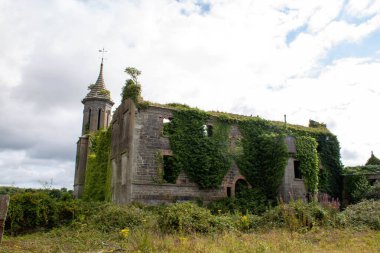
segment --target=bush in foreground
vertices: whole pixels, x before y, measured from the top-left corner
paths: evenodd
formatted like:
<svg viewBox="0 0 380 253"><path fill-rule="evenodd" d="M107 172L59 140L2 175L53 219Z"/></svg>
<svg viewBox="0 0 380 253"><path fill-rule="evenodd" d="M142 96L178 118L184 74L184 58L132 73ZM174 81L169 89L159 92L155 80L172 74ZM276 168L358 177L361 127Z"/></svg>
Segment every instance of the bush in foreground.
<svg viewBox="0 0 380 253"><path fill-rule="evenodd" d="M187 202L178 203L168 206L163 210L161 211L160 216L158 223L162 231L172 233L172 232L187 233L191 233L196 232L201 233L205 233L217 231L221 231L225 229L230 229L230 230L234 228L234 223L231 217L222 215L218 216L213 216L208 209L200 207L193 203Z"/></svg>
<svg viewBox="0 0 380 253"><path fill-rule="evenodd" d="M84 221L87 217L91 216L95 213L98 213L100 208L105 203L95 202L84 202L79 200L75 200L71 198L62 198L58 199L49 192L39 191L33 192L19 192L11 195L10 202L5 227L5 231L10 234L14 235L26 232L49 229L55 227L72 223L74 221Z"/></svg>
<svg viewBox="0 0 380 253"><path fill-rule="evenodd" d="M347 224L352 227L368 227L375 230L380 230L380 201L366 200L357 204L348 206L343 213L345 215Z"/></svg>
<svg viewBox="0 0 380 253"><path fill-rule="evenodd" d="M307 230L317 226L337 227L342 225L341 216L336 209L323 207L323 206L316 202L307 203L300 200L292 201L287 204L285 203L281 203L273 209L269 210L263 214L262 219L262 225L272 227L284 227L290 229L291 231L300 230Z"/></svg>
<svg viewBox="0 0 380 253"><path fill-rule="evenodd" d="M149 218L152 219L153 215L148 218L148 212L141 209L137 207L132 205L126 206L120 206L111 204L107 204L101 211L97 213L90 219L90 223L100 230L104 232L118 231L125 228L135 228L144 224Z"/></svg>

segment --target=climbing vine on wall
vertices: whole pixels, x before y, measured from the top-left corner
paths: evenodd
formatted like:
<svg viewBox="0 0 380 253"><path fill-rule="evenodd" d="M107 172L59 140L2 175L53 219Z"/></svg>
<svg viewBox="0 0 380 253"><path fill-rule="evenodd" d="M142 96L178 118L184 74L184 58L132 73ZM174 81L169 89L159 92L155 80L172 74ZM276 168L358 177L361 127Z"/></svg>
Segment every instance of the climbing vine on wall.
<svg viewBox="0 0 380 253"><path fill-rule="evenodd" d="M111 172L112 174L110 163L111 133L110 127L108 130L101 130L96 132L89 135L91 144L90 151L88 155L87 161L87 165L86 169L84 190L83 197L86 200L95 200L97 201L110 200L111 192Z"/></svg>
<svg viewBox="0 0 380 253"><path fill-rule="evenodd" d="M241 172L246 178L253 188L258 189L258 192L270 200L275 200L284 175L284 171L288 160L288 154L286 145L284 141L284 136L276 133L270 133L271 128L269 122L256 118L251 119L238 122L242 136L242 140L241 142L243 153L236 158Z"/></svg>
<svg viewBox="0 0 380 253"><path fill-rule="evenodd" d="M289 124L285 126L282 122L267 121L258 117L249 117L218 112L202 112L184 105L172 104L168 104L167 106L174 109L177 114L173 117L178 120L181 113L187 117L191 115L186 115L186 111L197 111L199 114L198 130L194 127L197 136L203 136L199 126L211 118L222 123L229 128L230 124L237 124L242 134L242 139L237 142L238 145L232 150L223 151L222 154L231 154L237 161L240 169L250 183L257 186L264 182L268 182L259 187L271 198L275 198L277 191L282 179L288 155L285 151L286 146L283 141L283 137L288 135L298 137L305 137L314 138L317 142L317 158L315 158L315 151L313 151L312 157L314 170L312 174L314 177L310 182L311 188L311 192L316 191L325 192L334 197L341 197L342 181L341 179L343 167L340 160L340 147L336 136L329 132L324 124L315 123L310 127L306 127ZM266 175L258 172L259 168L270 168L276 173L260 179L255 179L255 174ZM178 159L179 167L184 169L192 166L198 160L192 159L184 162L180 159ZM186 130L182 132L184 138L190 138L189 135L193 135L191 131ZM173 152L180 147L173 143L173 135L170 139ZM177 129L187 129L179 124L177 124ZM228 150L228 141L223 141L218 144L224 143ZM270 156L270 152L278 154ZM183 148L179 153L186 152ZM318 166L315 166L315 161L317 161ZM208 185L204 181L202 185ZM319 175L317 180L314 176ZM192 145L189 144L188 151ZM218 150L223 146L219 145ZM268 155L264 159L266 152ZM223 136L229 135L224 133ZM187 173L192 174L189 170ZM175 158L179 158L178 154Z"/></svg>
<svg viewBox="0 0 380 253"><path fill-rule="evenodd" d="M342 188L342 180L343 166L341 162L340 150L340 146L336 136L328 132L322 132L318 133L313 133L311 136L317 140L318 144L318 148L317 148L319 156L321 167L319 174L319 191L327 193L335 198L341 198Z"/></svg>
<svg viewBox="0 0 380 253"><path fill-rule="evenodd" d="M170 145L173 152L173 166L177 172L184 170L190 179L198 184L200 188L214 188L219 187L231 164L228 152L228 138L229 126L222 122L217 122L213 123L212 135L208 136L205 127L210 116L203 111L196 109L181 107L181 109L177 108L173 113L173 119L170 124L169 135Z"/></svg>
<svg viewBox="0 0 380 253"><path fill-rule="evenodd" d="M314 138L306 136L300 136L296 138L296 148L297 152L296 157L300 162L300 168L304 181L306 188L308 192L313 194L318 192L319 167L317 148L318 144Z"/></svg>

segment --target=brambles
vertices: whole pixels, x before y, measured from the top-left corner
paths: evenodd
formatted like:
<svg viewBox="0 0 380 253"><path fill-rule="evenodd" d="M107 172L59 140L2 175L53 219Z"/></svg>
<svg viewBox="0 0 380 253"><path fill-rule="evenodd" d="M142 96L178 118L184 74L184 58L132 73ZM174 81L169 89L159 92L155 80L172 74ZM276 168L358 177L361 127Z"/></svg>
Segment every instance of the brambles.
<svg viewBox="0 0 380 253"><path fill-rule="evenodd" d="M375 230L380 230L380 201L365 200L357 204L348 206L343 213L346 216L348 225L354 227L368 227Z"/></svg>

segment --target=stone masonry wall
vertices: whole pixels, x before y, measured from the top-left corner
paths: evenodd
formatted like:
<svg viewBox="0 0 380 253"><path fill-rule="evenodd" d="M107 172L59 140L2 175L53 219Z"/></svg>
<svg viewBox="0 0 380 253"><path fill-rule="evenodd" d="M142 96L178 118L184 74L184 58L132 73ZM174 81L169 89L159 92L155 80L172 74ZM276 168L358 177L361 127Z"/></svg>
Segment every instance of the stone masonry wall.
<svg viewBox="0 0 380 253"><path fill-rule="evenodd" d="M200 190L195 183L191 182L184 172L181 172L175 184L167 183L160 183L156 158L158 154L167 155L172 155L168 138L162 135L163 125L163 119L171 119L173 116L171 109L154 106L139 111L129 99L121 104L114 114L112 122L113 129L112 134L112 149L111 160L113 169L112 190L112 201L118 203L128 203L132 201L137 201L153 204L185 200L199 200L209 201L226 197L229 191L233 197L235 190L235 184L237 180L244 179L235 163L233 162L221 185L218 189L206 190ZM302 190L303 181L289 183L291 178L290 174L294 170L292 166L293 161L290 158L286 171L286 187L282 190L289 190L288 187L294 187L301 192ZM230 147L233 148L236 142L241 136L237 126L232 124L229 135Z"/></svg>

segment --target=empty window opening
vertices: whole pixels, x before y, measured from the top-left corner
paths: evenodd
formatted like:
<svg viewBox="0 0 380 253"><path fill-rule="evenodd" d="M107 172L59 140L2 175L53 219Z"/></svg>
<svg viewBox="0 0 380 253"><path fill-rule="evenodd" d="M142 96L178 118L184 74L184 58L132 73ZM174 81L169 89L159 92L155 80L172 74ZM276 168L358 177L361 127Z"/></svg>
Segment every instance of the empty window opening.
<svg viewBox="0 0 380 253"><path fill-rule="evenodd" d="M211 125L205 125L201 126L203 127L203 132L204 136L211 137L213 134L213 126Z"/></svg>
<svg viewBox="0 0 380 253"><path fill-rule="evenodd" d="M163 160L164 166L163 171L163 179L168 183L176 183L177 176L175 175L174 166L174 161L172 156L163 155Z"/></svg>
<svg viewBox="0 0 380 253"><path fill-rule="evenodd" d="M101 113L101 109L99 109L98 114L97 130L101 129L100 128L100 123Z"/></svg>
<svg viewBox="0 0 380 253"><path fill-rule="evenodd" d="M227 187L227 197L231 197L231 187Z"/></svg>
<svg viewBox="0 0 380 253"><path fill-rule="evenodd" d="M128 110L124 113L123 118L123 124L122 129L123 127L122 134L122 138L124 138L128 136L128 132L129 128L128 126L129 118L129 110Z"/></svg>
<svg viewBox="0 0 380 253"><path fill-rule="evenodd" d="M91 119L91 109L89 109L88 116L87 124L86 125L86 129L84 130L88 131L90 129Z"/></svg>
<svg viewBox="0 0 380 253"><path fill-rule="evenodd" d="M236 181L235 186L235 195L236 197L240 197L242 194L243 196L246 191L247 191L248 187L248 183L243 179L240 179Z"/></svg>
<svg viewBox="0 0 380 253"><path fill-rule="evenodd" d="M172 118L163 118L163 122L162 120L163 126L163 134L164 136L168 136L170 133Z"/></svg>
<svg viewBox="0 0 380 253"><path fill-rule="evenodd" d="M302 174L300 168L300 162L297 160L295 160L294 163L294 177L297 179L302 179Z"/></svg>
<svg viewBox="0 0 380 253"><path fill-rule="evenodd" d="M375 185L377 180L375 179L369 179L369 183L372 187L373 186Z"/></svg>
<svg viewBox="0 0 380 253"><path fill-rule="evenodd" d="M106 127L110 126L109 125L110 111L107 111L107 116L106 123Z"/></svg>

